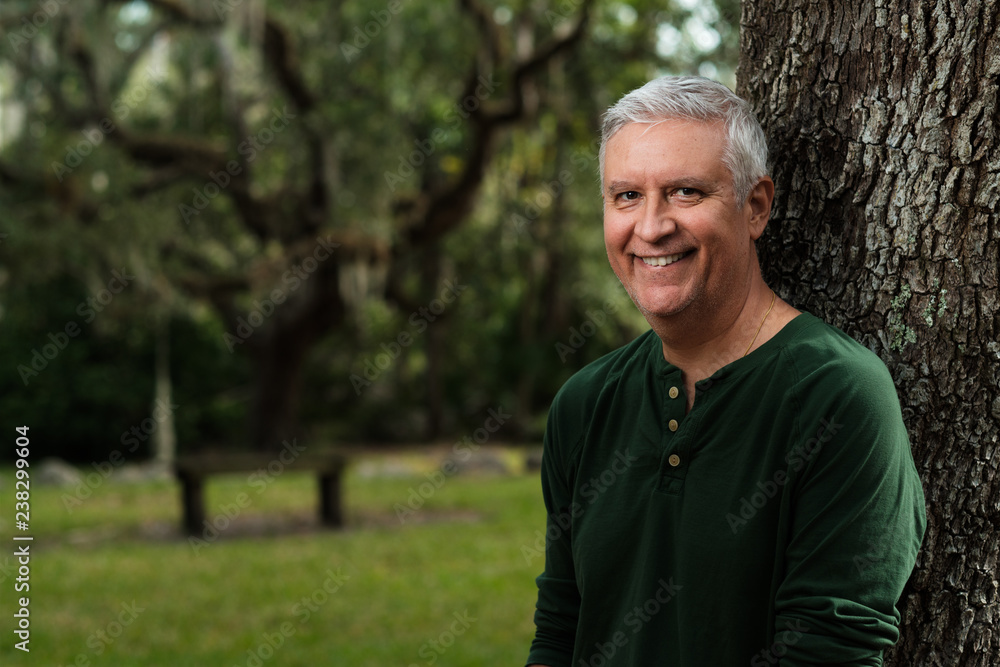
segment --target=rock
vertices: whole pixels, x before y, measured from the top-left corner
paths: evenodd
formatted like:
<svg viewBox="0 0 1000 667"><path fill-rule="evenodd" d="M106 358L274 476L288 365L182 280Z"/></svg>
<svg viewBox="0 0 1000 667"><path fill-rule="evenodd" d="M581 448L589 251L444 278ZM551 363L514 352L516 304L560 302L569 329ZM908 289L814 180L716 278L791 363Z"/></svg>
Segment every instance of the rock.
<svg viewBox="0 0 1000 667"><path fill-rule="evenodd" d="M541 466L543 451L541 447L535 447L528 450L525 457L525 467L526 471L531 472L540 471Z"/></svg>
<svg viewBox="0 0 1000 667"><path fill-rule="evenodd" d="M483 449L476 451L464 450L463 456L451 458L455 465L455 474L485 473L506 475L511 473L511 469L500 453ZM466 459L464 454L472 454Z"/></svg>
<svg viewBox="0 0 1000 667"><path fill-rule="evenodd" d="M41 486L72 486L80 484L83 479L82 473L75 467L63 460L55 457L49 457L41 460L31 476L31 481Z"/></svg>
<svg viewBox="0 0 1000 667"><path fill-rule="evenodd" d="M422 471L421 467L413 462L391 457L380 459L369 459L358 463L355 469L359 477L367 479L379 477L384 478L405 478L419 475Z"/></svg>
<svg viewBox="0 0 1000 667"><path fill-rule="evenodd" d="M116 482L125 483L142 483L150 481L158 481L172 479L172 471L170 466L166 464L154 461L138 464L126 464L121 466L115 473L113 478Z"/></svg>

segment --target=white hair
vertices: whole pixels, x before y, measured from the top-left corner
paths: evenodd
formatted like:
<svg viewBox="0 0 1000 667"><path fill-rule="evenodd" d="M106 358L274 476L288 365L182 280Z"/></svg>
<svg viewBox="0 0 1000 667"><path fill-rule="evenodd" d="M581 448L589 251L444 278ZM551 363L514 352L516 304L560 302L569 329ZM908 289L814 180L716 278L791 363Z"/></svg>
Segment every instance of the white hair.
<svg viewBox="0 0 1000 667"><path fill-rule="evenodd" d="M695 76L665 76L653 80L625 95L604 114L599 159L600 178L603 192L606 144L621 128L630 123L655 123L667 120L692 120L706 122L725 122L727 138L722 160L732 175L734 191L739 204L744 203L760 178L768 174L767 166L768 150L764 133L748 104L725 86L709 79Z"/></svg>

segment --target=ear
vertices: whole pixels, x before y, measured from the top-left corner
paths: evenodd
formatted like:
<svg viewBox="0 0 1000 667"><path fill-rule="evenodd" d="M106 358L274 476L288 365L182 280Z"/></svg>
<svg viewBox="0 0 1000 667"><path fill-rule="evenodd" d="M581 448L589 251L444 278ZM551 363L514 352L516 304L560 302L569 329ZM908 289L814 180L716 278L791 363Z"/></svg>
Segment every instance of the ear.
<svg viewBox="0 0 1000 667"><path fill-rule="evenodd" d="M749 224L750 233L753 240L757 240L762 235L770 216L774 193L774 184L770 177L765 175L759 179L748 197L747 204L750 213Z"/></svg>

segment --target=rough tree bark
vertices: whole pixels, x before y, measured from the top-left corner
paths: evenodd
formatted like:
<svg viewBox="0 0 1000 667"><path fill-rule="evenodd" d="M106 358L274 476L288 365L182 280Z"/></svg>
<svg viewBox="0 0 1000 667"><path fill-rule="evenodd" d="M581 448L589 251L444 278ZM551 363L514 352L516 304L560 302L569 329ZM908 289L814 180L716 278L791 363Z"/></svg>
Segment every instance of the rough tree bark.
<svg viewBox="0 0 1000 667"><path fill-rule="evenodd" d="M886 665L1000 665L997 558L1000 547L1000 479L996 457L1000 417L1000 352L997 296L1000 231L996 217L1000 162L997 101L1000 49L995 5L984 2L878 0L874 2L770 0L743 3L738 91L752 103L768 134L777 192L772 224L759 245L767 279L784 298L842 328L879 354L893 373L926 496L930 524L915 573L900 603L903 619L899 644L886 657ZM876 559L893 537L872 535L872 553L859 556Z"/></svg>

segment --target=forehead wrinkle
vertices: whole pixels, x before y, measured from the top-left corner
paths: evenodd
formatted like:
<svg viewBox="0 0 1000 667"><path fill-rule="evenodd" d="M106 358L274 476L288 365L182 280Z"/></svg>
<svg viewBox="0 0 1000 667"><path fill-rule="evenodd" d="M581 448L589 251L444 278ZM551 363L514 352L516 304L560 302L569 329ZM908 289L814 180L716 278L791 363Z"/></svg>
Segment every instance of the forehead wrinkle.
<svg viewBox="0 0 1000 667"><path fill-rule="evenodd" d="M607 191L610 192L625 187L631 187L634 185L634 181L630 180L616 180L609 183L606 187Z"/></svg>
<svg viewBox="0 0 1000 667"><path fill-rule="evenodd" d="M608 139L608 150L602 180L609 176L613 178L605 182L604 196L612 196L623 188L645 190L652 182L656 189L670 190L679 187L693 187L708 193L731 189L732 174L720 155L719 163L725 172L725 178L720 174L704 172L706 166L703 159L704 141L712 142L712 133L704 134L705 130L714 129L720 133L724 151L726 140L725 125L717 121L707 121L665 118L654 121L628 123ZM674 139L658 146L650 145L647 141L649 132L660 125L673 125L677 133L671 132ZM666 155L676 146L675 141L683 144L693 140L694 144L678 154ZM607 168L616 163L616 167L613 171ZM611 156L617 153L617 161Z"/></svg>

